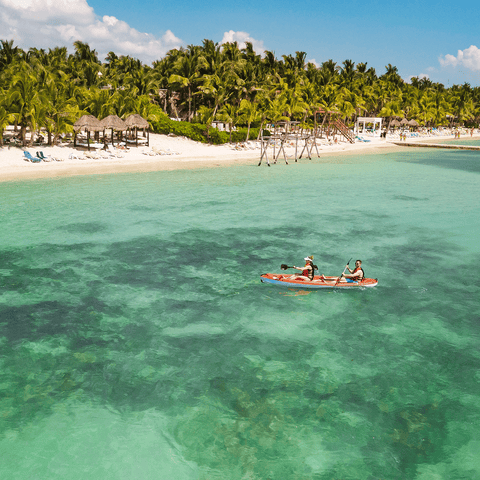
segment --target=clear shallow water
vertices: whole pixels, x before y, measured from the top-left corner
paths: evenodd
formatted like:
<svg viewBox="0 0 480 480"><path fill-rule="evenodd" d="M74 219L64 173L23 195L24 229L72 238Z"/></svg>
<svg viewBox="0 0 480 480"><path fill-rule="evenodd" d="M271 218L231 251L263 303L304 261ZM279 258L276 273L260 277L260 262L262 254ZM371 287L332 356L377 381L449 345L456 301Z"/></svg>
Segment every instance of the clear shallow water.
<svg viewBox="0 0 480 480"><path fill-rule="evenodd" d="M457 139L447 140L440 143L454 144L463 145L480 146L480 140L478 139L472 139L467 135Z"/></svg>
<svg viewBox="0 0 480 480"><path fill-rule="evenodd" d="M480 156L475 152L409 150L403 153L331 159L331 163L308 162L259 168L253 166L129 175L98 176L0 184L0 250L0 478L77 479L416 479L480 479L480 422L479 281L475 271L480 261L479 247ZM281 289L259 283L260 273L278 271L281 263L298 264L311 253L322 274L339 274L349 257L362 258L367 276L379 277L379 287L362 291L308 292Z"/></svg>

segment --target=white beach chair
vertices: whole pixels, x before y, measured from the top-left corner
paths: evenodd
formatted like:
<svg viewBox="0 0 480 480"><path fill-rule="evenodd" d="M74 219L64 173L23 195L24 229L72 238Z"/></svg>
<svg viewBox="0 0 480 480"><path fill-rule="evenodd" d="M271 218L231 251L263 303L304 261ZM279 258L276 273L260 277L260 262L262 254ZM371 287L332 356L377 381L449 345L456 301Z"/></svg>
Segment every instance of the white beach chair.
<svg viewBox="0 0 480 480"><path fill-rule="evenodd" d="M152 156L153 156L160 155L152 150L143 149L142 152L143 155Z"/></svg>
<svg viewBox="0 0 480 480"><path fill-rule="evenodd" d="M158 155L167 155L168 153L164 150L157 147L152 147L153 152L154 152Z"/></svg>
<svg viewBox="0 0 480 480"><path fill-rule="evenodd" d="M114 148L113 145L109 144L107 148L107 152L113 156L119 158L123 158L124 156L124 155Z"/></svg>

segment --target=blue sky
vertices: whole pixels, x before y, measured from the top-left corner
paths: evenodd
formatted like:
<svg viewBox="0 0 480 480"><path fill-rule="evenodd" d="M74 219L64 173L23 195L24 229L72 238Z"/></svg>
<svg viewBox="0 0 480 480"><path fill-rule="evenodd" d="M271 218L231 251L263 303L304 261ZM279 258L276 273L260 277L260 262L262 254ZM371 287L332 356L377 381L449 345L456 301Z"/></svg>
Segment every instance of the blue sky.
<svg viewBox="0 0 480 480"><path fill-rule="evenodd" d="M293 54L297 51L306 51L307 59L319 65L329 58L340 64L347 59L357 62L366 62L381 75L389 63L397 67L401 76L407 80L412 76L427 76L433 81L443 83L447 86L467 82L474 86L480 86L480 12L478 1L406 0L396 3L372 0L305 1L301 3L282 0L261 2L255 1L228 2L216 0L205 2L182 0L167 2L147 0L18 0L0 0L0 38L14 41L23 48L34 46L42 49L65 44L71 50L75 39L86 42L99 53L102 60L108 51L136 57L147 63L162 57L168 49L191 44L200 45L205 38L218 42L232 40L252 42L257 51L272 50L279 59L284 54Z"/></svg>

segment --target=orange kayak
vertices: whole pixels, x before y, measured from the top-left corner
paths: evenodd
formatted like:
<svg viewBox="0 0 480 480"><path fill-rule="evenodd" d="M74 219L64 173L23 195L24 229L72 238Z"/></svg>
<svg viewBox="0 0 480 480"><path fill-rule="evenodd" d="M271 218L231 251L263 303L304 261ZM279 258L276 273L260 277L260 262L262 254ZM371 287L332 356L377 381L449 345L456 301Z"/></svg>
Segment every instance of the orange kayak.
<svg viewBox="0 0 480 480"><path fill-rule="evenodd" d="M378 279L366 278L360 281L351 281L347 282L343 281L337 283L338 277L328 276L325 277L315 276L312 281L307 281L300 279L289 279L291 275L267 273L260 276L260 278L262 283L267 283L287 287L307 289L343 288L374 287L378 285Z"/></svg>

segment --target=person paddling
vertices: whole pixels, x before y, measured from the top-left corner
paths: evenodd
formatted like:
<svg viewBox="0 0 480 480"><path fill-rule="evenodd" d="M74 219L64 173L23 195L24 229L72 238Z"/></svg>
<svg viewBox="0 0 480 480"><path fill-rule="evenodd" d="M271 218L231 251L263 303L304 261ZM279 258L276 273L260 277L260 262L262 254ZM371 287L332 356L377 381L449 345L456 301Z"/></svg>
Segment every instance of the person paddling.
<svg viewBox="0 0 480 480"><path fill-rule="evenodd" d="M343 273L339 280L340 281L344 280L350 283L355 282L359 282L365 278L365 274L361 266L362 265L362 261L360 260L356 260L355 265L355 269L351 270L347 264L346 269L351 273L349 274L344 274Z"/></svg>
<svg viewBox="0 0 480 480"><path fill-rule="evenodd" d="M299 267L293 266L294 269L302 271L302 274L294 274L289 277L291 279L308 281L312 281L314 278L314 270L315 268L313 264L313 256L309 256L304 258L306 262L305 267Z"/></svg>

